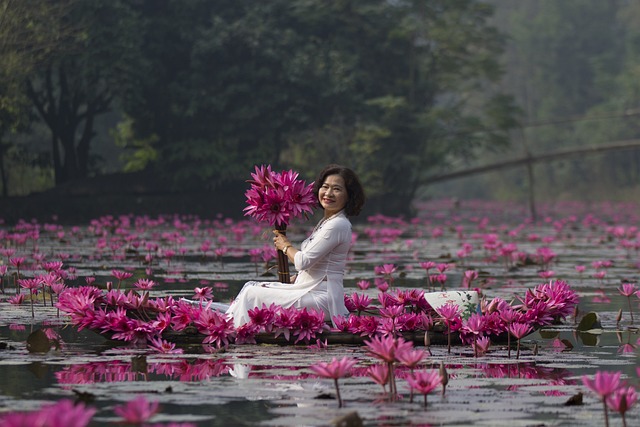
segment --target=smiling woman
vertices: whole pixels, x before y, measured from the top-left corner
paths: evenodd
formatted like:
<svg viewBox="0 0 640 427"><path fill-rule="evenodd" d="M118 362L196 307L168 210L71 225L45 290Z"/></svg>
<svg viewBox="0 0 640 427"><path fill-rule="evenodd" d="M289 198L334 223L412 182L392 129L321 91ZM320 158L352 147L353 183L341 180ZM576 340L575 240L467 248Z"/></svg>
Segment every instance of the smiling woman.
<svg viewBox="0 0 640 427"><path fill-rule="evenodd" d="M286 308L292 307L312 309L323 313L326 321L332 320L336 316L346 316L348 311L344 303L343 277L348 253L351 247L352 231L351 223L347 217L359 215L365 201L364 191L356 174L350 169L343 166L332 164L322 169L314 185L314 195L324 211L324 215L311 234L301 245L299 249L295 248L285 235L275 230L274 244L277 250L281 250L294 265L298 273L293 283L251 281L246 283L226 312L233 317L234 325L238 327L250 321L250 310L273 304Z"/></svg>

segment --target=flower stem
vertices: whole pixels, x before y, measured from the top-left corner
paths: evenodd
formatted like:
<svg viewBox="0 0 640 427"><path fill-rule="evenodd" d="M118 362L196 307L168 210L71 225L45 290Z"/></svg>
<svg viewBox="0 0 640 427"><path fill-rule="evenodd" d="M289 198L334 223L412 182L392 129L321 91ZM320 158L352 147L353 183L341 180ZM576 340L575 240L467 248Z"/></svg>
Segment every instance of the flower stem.
<svg viewBox="0 0 640 427"><path fill-rule="evenodd" d="M33 318L35 317L34 310L33 295L33 291L34 290L30 289L30 301L31 305L32 317Z"/></svg>
<svg viewBox="0 0 640 427"><path fill-rule="evenodd" d="M336 394L338 402L338 407L342 409L343 405L339 389L338 383L338 379L336 378L334 378L334 382L336 390Z"/></svg>

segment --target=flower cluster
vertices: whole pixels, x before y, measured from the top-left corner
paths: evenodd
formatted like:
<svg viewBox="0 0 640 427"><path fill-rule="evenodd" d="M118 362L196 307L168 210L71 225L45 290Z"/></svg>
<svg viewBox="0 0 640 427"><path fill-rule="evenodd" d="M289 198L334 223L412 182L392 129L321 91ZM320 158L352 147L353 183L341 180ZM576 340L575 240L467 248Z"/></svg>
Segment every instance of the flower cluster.
<svg viewBox="0 0 640 427"><path fill-rule="evenodd" d="M252 179L248 181L252 186L245 193L248 206L244 209L245 215L252 217L261 222L266 222L272 225L288 225L291 219L312 213L316 203L313 193L313 183L307 185L304 180L298 179L298 173L293 171L272 172L270 165L255 166L255 173L251 174Z"/></svg>
<svg viewBox="0 0 640 427"><path fill-rule="evenodd" d="M287 342L311 342L327 331L347 333L363 337L387 336L400 337L406 333L430 331L446 332L449 342L453 332L464 343L472 344L476 355L486 352L492 339L500 336L519 340L537 328L550 323L572 311L578 297L564 282L556 281L543 284L530 291L520 300L522 304L513 306L498 297L490 301L482 300L479 311L466 318L464 312L456 305L446 304L434 310L425 299L423 291L416 289L379 292L377 301L356 293L345 296L345 303L352 312L348 317L334 317L332 329L326 324L323 312L305 309L285 308L275 305L256 307L248 311L250 321L236 329L228 316L211 308L212 289L206 287L196 289L196 303L170 297L149 298L147 289L152 282L138 280L136 288L125 291L116 289L102 290L94 286L83 286L65 289L59 295L57 307L70 317L72 323L81 330L86 328L135 345L145 345L160 353L179 353L171 339L189 328L198 332L203 344L221 348L231 344L255 343L257 334L272 334L276 340L281 335Z"/></svg>
<svg viewBox="0 0 640 427"><path fill-rule="evenodd" d="M290 308L284 308L276 305L257 307L249 311L250 322L238 328L234 328L232 320L225 314L211 309L210 293L205 294L198 304L193 304L185 300L174 300L171 296L156 298L149 298L146 292L142 296L135 290L124 291L113 289L105 292L93 286L83 286L76 288L69 288L60 294L57 307L69 316L72 322L79 330L88 329L96 331L115 339L138 345L147 345L156 351L163 353L176 353L180 352L170 340L166 339L166 335L176 334L192 326L202 335L202 343L219 348L228 346L232 342L239 344L255 341L256 333L274 333L276 338L281 335L288 341L295 338L294 343L313 341L319 334L328 329L324 319L324 313L314 310Z"/></svg>
<svg viewBox="0 0 640 427"><path fill-rule="evenodd" d="M97 410L91 407L86 407L82 402L75 404L71 399L63 399L55 403L44 406L38 410L29 412L11 412L0 417L0 425L8 427L12 426L71 427L85 427L90 423ZM159 403L147 399L141 395L122 405L116 405L113 409L115 414L125 423L132 425L145 425L159 411ZM157 427L195 427L193 423L169 423L167 424L153 424Z"/></svg>

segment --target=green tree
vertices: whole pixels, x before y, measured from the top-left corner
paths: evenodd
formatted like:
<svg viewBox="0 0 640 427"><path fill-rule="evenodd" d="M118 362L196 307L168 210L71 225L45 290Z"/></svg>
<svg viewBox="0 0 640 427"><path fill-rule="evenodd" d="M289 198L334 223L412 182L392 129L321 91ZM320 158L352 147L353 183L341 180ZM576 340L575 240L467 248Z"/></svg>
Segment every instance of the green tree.
<svg viewBox="0 0 640 427"><path fill-rule="evenodd" d="M375 211L411 214L411 203L427 177L448 167L454 159L471 156L484 147L495 147L508 143L506 130L515 126L515 109L510 98L490 90L491 83L502 75L497 59L502 47L502 38L487 22L493 10L483 3L472 1L417 1L412 2L377 2L374 6L340 2L332 2L330 7L312 2L306 4L325 10L320 19L305 23L304 27L309 34L329 34L329 40L319 45L315 57L345 58L335 66L351 79L344 102L333 106L332 120L312 133L305 131L301 139L306 142L299 148L295 142L291 144L292 157L300 164L312 165L337 160L350 164L363 174ZM327 134L320 145L313 139L316 134ZM305 162L305 157L315 150L316 156Z"/></svg>
<svg viewBox="0 0 640 427"><path fill-rule="evenodd" d="M24 91L24 81L40 65L59 52L74 33L74 25L63 22L63 18L68 12L73 0L53 2L38 0L0 0L0 178L2 186L2 195L7 197L9 188L7 166L7 155L16 151L8 136L25 131L33 117L30 113L30 103Z"/></svg>
<svg viewBox="0 0 640 427"><path fill-rule="evenodd" d="M113 0L95 0L88 2L75 2L62 20L69 25L73 23L77 28L76 36L65 45L64 51L50 57L27 80L27 95L42 119L51 131L51 150L56 184L89 176L91 163L91 143L95 135L94 128L96 117L109 111L118 96L126 97L141 77L137 72L136 64L139 57L138 23L136 15L127 1Z"/></svg>
<svg viewBox="0 0 640 427"><path fill-rule="evenodd" d="M504 130L511 125L507 96L491 96L491 81L500 75L497 57L501 48L501 36L487 24L492 9L479 1L389 1L359 2L304 0L238 1L225 3L197 1L187 3L165 0L141 2L141 15L145 17L145 57L149 71L138 95L125 107L138 141L157 135L157 175L171 173L177 185L214 187L230 180L245 179L253 163L264 163L297 168L310 177L322 163L334 161L350 164L361 173L372 195L386 202L377 206L406 213L429 168L446 166L453 156L471 156L481 147L506 142Z"/></svg>

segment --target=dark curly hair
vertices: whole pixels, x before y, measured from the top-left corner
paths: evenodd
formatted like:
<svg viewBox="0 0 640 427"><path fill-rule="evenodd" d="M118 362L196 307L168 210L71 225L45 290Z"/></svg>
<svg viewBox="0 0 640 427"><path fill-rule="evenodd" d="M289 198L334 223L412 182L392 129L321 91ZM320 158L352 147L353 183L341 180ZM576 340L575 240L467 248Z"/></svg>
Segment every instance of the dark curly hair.
<svg viewBox="0 0 640 427"><path fill-rule="evenodd" d="M315 181L313 190L316 200L318 199L320 189L329 175L338 175L343 178L347 191L348 199L344 209L346 216L357 216L361 211L366 199L364 190L359 179L353 170L343 166L335 164L329 164L319 174Z"/></svg>

